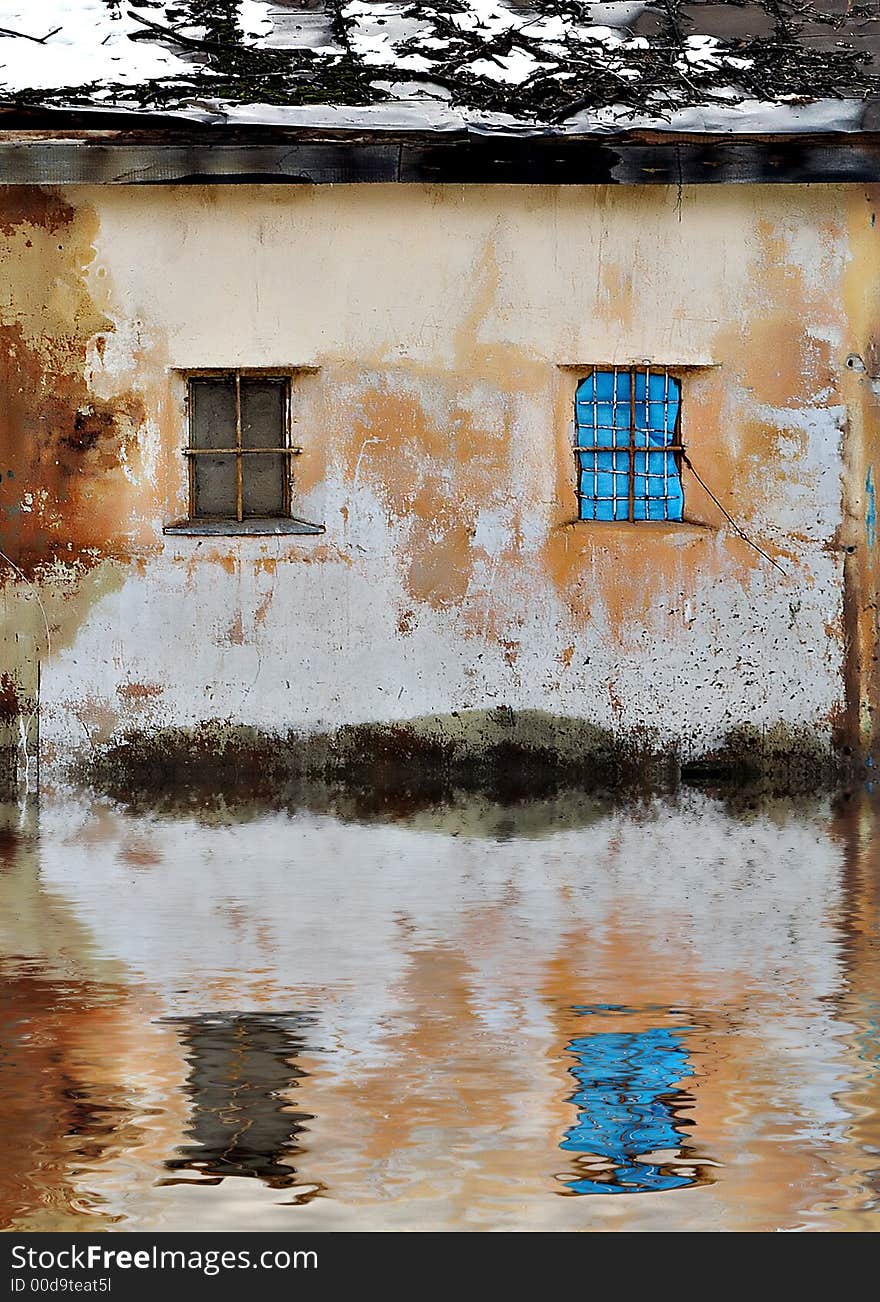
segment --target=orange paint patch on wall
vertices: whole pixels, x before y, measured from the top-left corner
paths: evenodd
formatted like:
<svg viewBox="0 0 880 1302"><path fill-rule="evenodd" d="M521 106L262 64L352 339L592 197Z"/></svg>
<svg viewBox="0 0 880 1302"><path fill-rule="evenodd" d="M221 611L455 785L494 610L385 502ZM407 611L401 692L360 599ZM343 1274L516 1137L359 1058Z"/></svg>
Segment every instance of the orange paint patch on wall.
<svg viewBox="0 0 880 1302"><path fill-rule="evenodd" d="M212 550L204 555L200 555L196 558L200 561L207 561L222 568L225 572L231 576L235 575L237 571L239 563L239 558L235 555L217 550Z"/></svg>
<svg viewBox="0 0 880 1302"><path fill-rule="evenodd" d="M390 519L402 529L398 556L404 583L411 598L440 610L461 605L468 595L476 559L474 535L480 505L499 501L499 488L506 480L510 453L507 431L478 427L472 412L460 405L454 379L418 390L407 377L391 377L366 389L359 400L347 450L348 470L353 483L368 482L385 506Z"/></svg>
<svg viewBox="0 0 880 1302"><path fill-rule="evenodd" d="M118 713L109 702L90 696L78 702L72 711L87 735L92 746L100 746L110 741L119 723Z"/></svg>
<svg viewBox="0 0 880 1302"><path fill-rule="evenodd" d="M271 608L274 597L274 589L270 589L261 599L254 613L254 624L258 627L262 626L265 622Z"/></svg>
<svg viewBox="0 0 880 1302"><path fill-rule="evenodd" d="M247 640L244 629L241 612L237 611L231 623L224 633L222 640L231 645L241 646L245 644Z"/></svg>
<svg viewBox="0 0 880 1302"><path fill-rule="evenodd" d="M634 297L633 268L601 263L598 305L608 316L613 318L619 329L631 329L635 310Z"/></svg>

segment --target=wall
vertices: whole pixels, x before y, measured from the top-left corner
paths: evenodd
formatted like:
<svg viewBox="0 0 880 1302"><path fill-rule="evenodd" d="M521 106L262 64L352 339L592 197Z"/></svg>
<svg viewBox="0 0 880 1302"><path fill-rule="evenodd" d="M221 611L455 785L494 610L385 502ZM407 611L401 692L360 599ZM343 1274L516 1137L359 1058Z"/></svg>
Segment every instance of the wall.
<svg viewBox="0 0 880 1302"><path fill-rule="evenodd" d="M704 757L742 729L863 749L872 731L875 612L869 472L877 425L873 336L880 268L873 193L854 186L582 188L578 187L240 187L7 189L0 199L0 441L5 659L0 722L13 746L23 730L34 739L38 663L41 751L47 771L132 731L222 721L282 733L509 707L584 720L608 733ZM327 526L320 538L165 538L161 527L186 513L184 369L204 366L317 367L294 380L296 514ZM643 359L684 369L684 435L701 476L778 569L739 536L691 475L685 471L687 525L615 526L577 522L570 408L581 367Z"/></svg>

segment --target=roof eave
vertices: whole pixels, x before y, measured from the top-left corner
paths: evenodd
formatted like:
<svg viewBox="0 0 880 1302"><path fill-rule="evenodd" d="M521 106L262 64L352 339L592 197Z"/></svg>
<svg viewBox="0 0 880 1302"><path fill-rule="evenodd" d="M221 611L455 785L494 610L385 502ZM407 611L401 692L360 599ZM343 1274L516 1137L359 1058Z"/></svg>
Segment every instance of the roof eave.
<svg viewBox="0 0 880 1302"><path fill-rule="evenodd" d="M186 116L0 105L0 179L7 184L57 185L78 184L495 183L524 184L867 183L880 181L880 101L858 101L857 124L849 129L757 130L682 130L661 122L596 129L517 124L516 130L451 121L441 131L428 125L386 126L367 124L218 122Z"/></svg>

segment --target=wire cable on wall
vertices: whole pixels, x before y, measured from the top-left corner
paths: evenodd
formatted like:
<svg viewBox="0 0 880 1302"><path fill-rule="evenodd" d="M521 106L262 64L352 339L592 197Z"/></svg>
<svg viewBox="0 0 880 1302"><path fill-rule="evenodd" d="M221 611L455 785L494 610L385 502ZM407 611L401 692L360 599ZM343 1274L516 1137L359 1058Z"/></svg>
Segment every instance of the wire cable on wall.
<svg viewBox="0 0 880 1302"><path fill-rule="evenodd" d="M777 562L752 539L730 514L721 502L708 486L698 472L686 452L682 452L681 456L684 463L713 502L723 514L738 535L763 558L783 575L787 577L786 572Z"/></svg>

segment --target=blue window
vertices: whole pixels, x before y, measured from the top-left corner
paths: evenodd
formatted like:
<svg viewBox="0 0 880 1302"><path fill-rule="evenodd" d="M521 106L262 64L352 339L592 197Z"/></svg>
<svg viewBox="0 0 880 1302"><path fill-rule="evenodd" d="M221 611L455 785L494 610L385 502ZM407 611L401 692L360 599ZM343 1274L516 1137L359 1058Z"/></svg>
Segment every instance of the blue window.
<svg viewBox="0 0 880 1302"><path fill-rule="evenodd" d="M681 1116L691 1100L681 1088L681 1081L694 1073L682 1037L666 1027L633 1033L596 1033L573 1039L567 1048L577 1061L571 1070L578 1088L569 1100L578 1110L577 1122L566 1133L560 1148L581 1155L587 1170L565 1183L576 1194L610 1194L659 1191L686 1187L701 1181L693 1168L681 1170L677 1163L687 1161L683 1127L692 1124Z"/></svg>
<svg viewBox="0 0 880 1302"><path fill-rule="evenodd" d="M575 406L575 438L578 473L579 518L586 520L613 521L682 520L684 514L680 466L682 449L680 434L681 383L664 369L642 368L595 370L578 384Z"/></svg>

